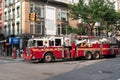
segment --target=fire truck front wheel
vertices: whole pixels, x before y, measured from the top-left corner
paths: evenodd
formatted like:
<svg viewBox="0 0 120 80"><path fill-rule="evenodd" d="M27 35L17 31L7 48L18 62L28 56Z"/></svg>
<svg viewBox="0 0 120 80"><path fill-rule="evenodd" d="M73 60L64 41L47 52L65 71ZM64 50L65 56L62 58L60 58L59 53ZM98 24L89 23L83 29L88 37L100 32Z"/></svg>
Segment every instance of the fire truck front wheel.
<svg viewBox="0 0 120 80"><path fill-rule="evenodd" d="M86 51L85 58L87 60L91 60L92 58L92 54L89 50L87 53Z"/></svg>
<svg viewBox="0 0 120 80"><path fill-rule="evenodd" d="M46 53L48 54L45 54L43 61L47 63L50 62L52 62L53 58L53 55L50 53Z"/></svg>

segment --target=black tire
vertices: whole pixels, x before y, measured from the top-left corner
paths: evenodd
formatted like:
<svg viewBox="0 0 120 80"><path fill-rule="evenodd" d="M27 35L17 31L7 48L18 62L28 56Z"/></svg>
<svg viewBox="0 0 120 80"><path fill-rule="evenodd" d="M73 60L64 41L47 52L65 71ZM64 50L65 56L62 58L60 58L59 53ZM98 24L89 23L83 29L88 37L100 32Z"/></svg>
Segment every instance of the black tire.
<svg viewBox="0 0 120 80"><path fill-rule="evenodd" d="M100 59L100 55L101 56L99 51L96 51L93 55L93 59Z"/></svg>
<svg viewBox="0 0 120 80"><path fill-rule="evenodd" d="M115 54L111 56L114 58L116 58L116 54Z"/></svg>
<svg viewBox="0 0 120 80"><path fill-rule="evenodd" d="M53 58L53 55L50 53L46 53L48 54L45 54L43 61L46 63L52 62Z"/></svg>
<svg viewBox="0 0 120 80"><path fill-rule="evenodd" d="M89 50L87 53L86 51L85 58L87 60L91 60L92 58L92 54Z"/></svg>
<svg viewBox="0 0 120 80"><path fill-rule="evenodd" d="M108 56L111 58L116 58L116 54L112 55Z"/></svg>

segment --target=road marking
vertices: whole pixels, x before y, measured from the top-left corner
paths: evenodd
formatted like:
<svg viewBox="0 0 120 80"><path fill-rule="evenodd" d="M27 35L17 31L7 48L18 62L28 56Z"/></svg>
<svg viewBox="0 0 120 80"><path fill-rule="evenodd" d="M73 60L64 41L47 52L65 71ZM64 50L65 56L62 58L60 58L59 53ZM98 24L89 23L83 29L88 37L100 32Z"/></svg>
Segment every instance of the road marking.
<svg viewBox="0 0 120 80"><path fill-rule="evenodd" d="M102 59L98 60L89 60L84 62L84 61L79 63L78 61L77 65L72 69L75 70L85 66L91 65L97 63L101 61L104 61L106 59Z"/></svg>

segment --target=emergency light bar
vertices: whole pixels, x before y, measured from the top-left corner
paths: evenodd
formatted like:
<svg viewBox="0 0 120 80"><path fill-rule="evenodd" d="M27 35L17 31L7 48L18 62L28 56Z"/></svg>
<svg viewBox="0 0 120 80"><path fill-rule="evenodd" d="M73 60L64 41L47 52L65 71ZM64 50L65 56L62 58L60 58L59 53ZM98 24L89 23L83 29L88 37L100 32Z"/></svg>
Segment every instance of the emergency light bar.
<svg viewBox="0 0 120 80"><path fill-rule="evenodd" d="M93 36L81 36L77 35L77 38L93 38Z"/></svg>

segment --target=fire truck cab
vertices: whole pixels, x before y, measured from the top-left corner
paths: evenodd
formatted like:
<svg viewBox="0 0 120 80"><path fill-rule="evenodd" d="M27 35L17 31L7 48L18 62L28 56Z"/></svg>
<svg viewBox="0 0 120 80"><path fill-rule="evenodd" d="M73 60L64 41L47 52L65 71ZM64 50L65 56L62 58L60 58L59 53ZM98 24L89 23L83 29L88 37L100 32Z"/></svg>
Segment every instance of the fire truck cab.
<svg viewBox="0 0 120 80"><path fill-rule="evenodd" d="M24 54L24 59L31 60L43 60L45 62L50 62L54 60L56 59L54 58L62 59L60 58L65 58L66 56L65 52L67 51L63 48L64 43L65 45L64 40L65 40L64 37L56 37L52 36L54 37L49 37L37 38L29 39L28 42L27 48L25 49ZM67 39L65 39L69 41L68 42L70 41ZM66 44L67 46L67 43Z"/></svg>
<svg viewBox="0 0 120 80"><path fill-rule="evenodd" d="M49 38L46 37L44 38L36 38L30 39L29 38L27 47L44 47L55 46L59 46L63 45L63 38L61 37L49 37L51 38L47 37Z"/></svg>

